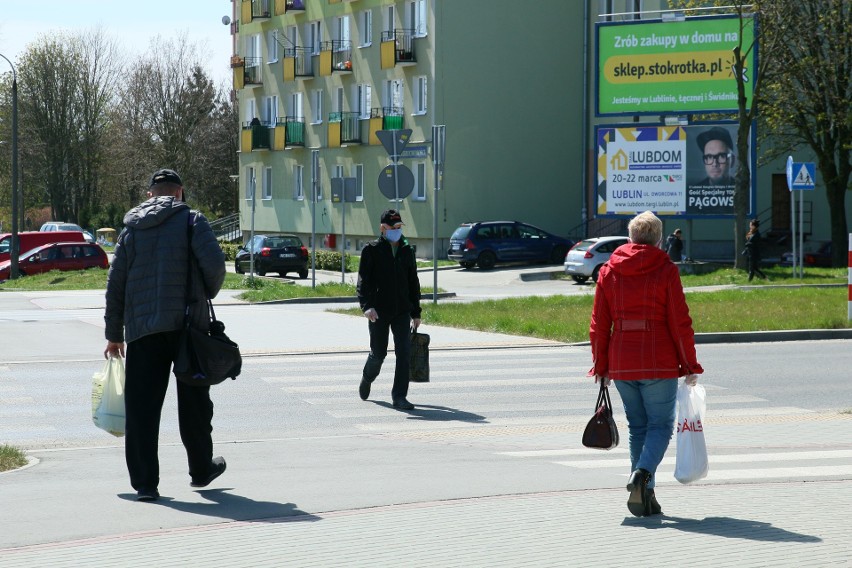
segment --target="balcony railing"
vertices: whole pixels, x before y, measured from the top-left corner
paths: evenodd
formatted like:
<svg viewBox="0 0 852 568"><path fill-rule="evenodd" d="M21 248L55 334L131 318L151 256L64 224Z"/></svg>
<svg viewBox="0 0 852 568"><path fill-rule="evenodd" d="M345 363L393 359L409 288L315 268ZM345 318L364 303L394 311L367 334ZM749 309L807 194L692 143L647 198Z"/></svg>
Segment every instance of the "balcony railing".
<svg viewBox="0 0 852 568"><path fill-rule="evenodd" d="M281 118L278 119L278 125L284 124L285 128L285 147L296 146L305 147L305 122L303 117L284 117L283 122Z"/></svg>
<svg viewBox="0 0 852 568"><path fill-rule="evenodd" d="M351 41L333 40L321 42L321 51L320 55L321 67L321 75L325 76L330 75L332 71L337 72L352 72L352 46Z"/></svg>
<svg viewBox="0 0 852 568"><path fill-rule="evenodd" d="M396 29L389 31L383 31L381 37L382 46L381 61L382 68L389 68L399 63L404 64L416 64L415 44L414 40L415 36L415 30L411 29Z"/></svg>
<svg viewBox="0 0 852 568"><path fill-rule="evenodd" d="M252 19L266 19L271 17L271 6L272 0L252 0Z"/></svg>
<svg viewBox="0 0 852 568"><path fill-rule="evenodd" d="M285 63L285 72L284 80L288 80L299 77L313 77L312 51L309 47L294 46L296 47L285 48L284 53ZM288 77L288 65L292 65L291 73L293 77Z"/></svg>
<svg viewBox="0 0 852 568"><path fill-rule="evenodd" d="M251 148L242 148L242 151L249 150L270 149L270 124L258 122L253 123L249 122L244 122L242 126L243 131L250 131L251 135L250 136Z"/></svg>
<svg viewBox="0 0 852 568"><path fill-rule="evenodd" d="M340 131L340 138L339 143L344 144L361 143L360 120L360 114L356 112L334 112L329 114L329 124L339 123Z"/></svg>
<svg viewBox="0 0 852 568"><path fill-rule="evenodd" d="M371 109L371 119L381 118L382 130L395 130L402 129L404 124L403 120L404 110L402 107L383 107Z"/></svg>
<svg viewBox="0 0 852 568"><path fill-rule="evenodd" d="M244 60L244 81L245 85L262 85L262 57L245 57Z"/></svg>

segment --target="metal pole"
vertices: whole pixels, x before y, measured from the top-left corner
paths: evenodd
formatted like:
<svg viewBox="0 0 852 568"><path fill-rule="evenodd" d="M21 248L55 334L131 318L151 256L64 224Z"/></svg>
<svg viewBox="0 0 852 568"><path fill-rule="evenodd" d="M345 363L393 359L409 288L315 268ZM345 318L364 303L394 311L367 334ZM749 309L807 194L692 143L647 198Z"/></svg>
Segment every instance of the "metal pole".
<svg viewBox="0 0 852 568"><path fill-rule="evenodd" d="M438 217L439 213L438 204L438 198L441 187L444 156L445 130L445 125L433 125L432 129L433 151L434 175L433 232L433 304L437 304L438 296Z"/></svg>
<svg viewBox="0 0 852 568"><path fill-rule="evenodd" d="M345 272L346 236L345 223L346 201L346 197L345 182L342 202L342 228L341 251L341 284L345 284Z"/></svg>
<svg viewBox="0 0 852 568"><path fill-rule="evenodd" d="M19 178L18 165L18 139L17 80L15 67L8 58L1 54L0 56L8 62L12 70L13 77L12 86L12 114L11 169L12 182L11 187L11 227L10 250L10 279L14 280L20 276L19 267L19 256L20 252L18 232L18 182Z"/></svg>
<svg viewBox="0 0 852 568"><path fill-rule="evenodd" d="M311 155L311 167L312 181L311 185L312 191L311 199L312 207L311 215L312 221L311 229L312 267L312 288L316 288L316 212L317 194L319 171L319 150L312 150Z"/></svg>
<svg viewBox="0 0 852 568"><path fill-rule="evenodd" d="M398 212L400 209L400 202L398 184L398 171L399 157L397 151L397 130L394 130L393 145L393 150L394 156L392 157L393 161L394 169L394 178L395 192L396 208Z"/></svg>
<svg viewBox="0 0 852 568"><path fill-rule="evenodd" d="M250 277L254 278L255 271L254 252L254 243L253 239L255 231L256 192L256 176L253 171L250 182L251 186L251 202L252 200L251 209L250 232Z"/></svg>
<svg viewBox="0 0 852 568"><path fill-rule="evenodd" d="M802 279L804 275L804 263L803 244L804 236L803 213L803 197L804 191L800 190L799 193L800 197L799 206L799 253L800 257L799 268L799 278Z"/></svg>
<svg viewBox="0 0 852 568"><path fill-rule="evenodd" d="M794 192L791 189L790 193L791 201L791 229L792 251L792 277L797 277L798 256L797 251L796 225L795 202Z"/></svg>

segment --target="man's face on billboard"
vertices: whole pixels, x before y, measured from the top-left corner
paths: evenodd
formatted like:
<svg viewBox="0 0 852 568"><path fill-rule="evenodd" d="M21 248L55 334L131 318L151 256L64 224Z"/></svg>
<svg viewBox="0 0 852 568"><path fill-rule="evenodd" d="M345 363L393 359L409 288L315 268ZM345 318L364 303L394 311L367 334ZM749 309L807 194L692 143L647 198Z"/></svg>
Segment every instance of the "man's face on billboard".
<svg viewBox="0 0 852 568"><path fill-rule="evenodd" d="M730 175L731 167L733 165L734 157L730 150L723 141L714 139L709 141L705 146L703 158L707 175L712 183L719 183L728 179Z"/></svg>

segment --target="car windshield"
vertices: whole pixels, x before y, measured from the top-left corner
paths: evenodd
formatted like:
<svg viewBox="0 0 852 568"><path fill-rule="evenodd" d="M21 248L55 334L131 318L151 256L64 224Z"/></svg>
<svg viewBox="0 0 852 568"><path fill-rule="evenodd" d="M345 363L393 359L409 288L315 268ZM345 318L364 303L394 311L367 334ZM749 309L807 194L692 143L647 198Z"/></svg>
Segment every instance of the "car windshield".
<svg viewBox="0 0 852 568"><path fill-rule="evenodd" d="M577 244L572 250L579 251L585 251L594 246L598 241L594 240L584 240Z"/></svg>
<svg viewBox="0 0 852 568"><path fill-rule="evenodd" d="M301 244L298 238L294 237L276 237L266 239L265 246L272 248L280 248L294 246L300 246Z"/></svg>
<svg viewBox="0 0 852 568"><path fill-rule="evenodd" d="M467 238L470 232L471 228L470 226L461 226L456 229L452 235L450 239L457 240L463 240Z"/></svg>

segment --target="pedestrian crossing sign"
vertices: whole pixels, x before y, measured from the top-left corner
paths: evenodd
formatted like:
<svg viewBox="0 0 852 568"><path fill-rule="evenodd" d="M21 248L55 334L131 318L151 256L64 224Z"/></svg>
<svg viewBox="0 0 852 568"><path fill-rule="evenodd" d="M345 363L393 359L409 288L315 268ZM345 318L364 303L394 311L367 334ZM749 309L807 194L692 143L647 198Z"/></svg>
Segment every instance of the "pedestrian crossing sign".
<svg viewBox="0 0 852 568"><path fill-rule="evenodd" d="M815 190L815 163L811 162L806 162L804 163L793 163L793 177L790 190Z"/></svg>

